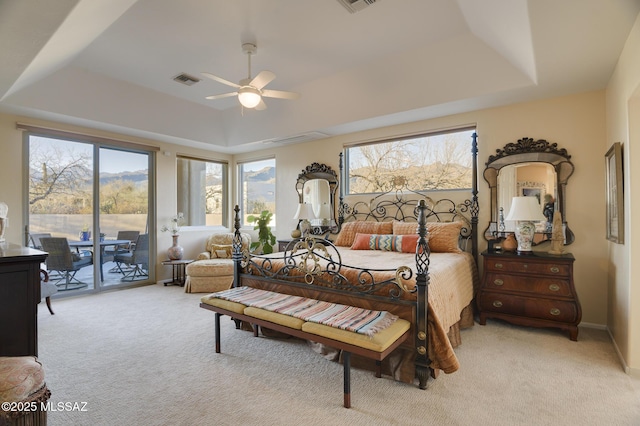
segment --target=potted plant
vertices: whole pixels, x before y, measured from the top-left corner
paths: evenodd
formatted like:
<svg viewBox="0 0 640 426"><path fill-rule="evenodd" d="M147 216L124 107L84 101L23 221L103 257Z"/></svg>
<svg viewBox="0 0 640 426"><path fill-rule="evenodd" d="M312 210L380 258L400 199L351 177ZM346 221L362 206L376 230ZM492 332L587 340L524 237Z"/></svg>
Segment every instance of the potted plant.
<svg viewBox="0 0 640 426"><path fill-rule="evenodd" d="M247 220L250 223L256 223L253 230L258 230L258 241L251 243L250 248L251 250L255 250L260 247L262 248L262 254L268 254L273 253L273 247L276 243L276 238L271 231L271 228L268 226L272 217L272 213L267 210L263 210L259 216L248 215Z"/></svg>

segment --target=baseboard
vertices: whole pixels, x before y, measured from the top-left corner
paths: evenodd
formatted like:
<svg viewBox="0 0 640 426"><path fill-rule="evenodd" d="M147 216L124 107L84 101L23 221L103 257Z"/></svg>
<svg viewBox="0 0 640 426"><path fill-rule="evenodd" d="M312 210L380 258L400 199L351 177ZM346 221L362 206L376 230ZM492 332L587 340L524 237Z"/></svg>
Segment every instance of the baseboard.
<svg viewBox="0 0 640 426"><path fill-rule="evenodd" d="M638 376L635 375L640 373L637 369L632 369L627 365L625 360L612 334L609 328L605 327L608 334L613 345L623 370L626 374L635 376L635 377L640 377L640 375Z"/></svg>
<svg viewBox="0 0 640 426"><path fill-rule="evenodd" d="M579 327L580 327L595 329L608 331L608 327L606 325L602 324L591 323L585 322L581 322L579 325Z"/></svg>

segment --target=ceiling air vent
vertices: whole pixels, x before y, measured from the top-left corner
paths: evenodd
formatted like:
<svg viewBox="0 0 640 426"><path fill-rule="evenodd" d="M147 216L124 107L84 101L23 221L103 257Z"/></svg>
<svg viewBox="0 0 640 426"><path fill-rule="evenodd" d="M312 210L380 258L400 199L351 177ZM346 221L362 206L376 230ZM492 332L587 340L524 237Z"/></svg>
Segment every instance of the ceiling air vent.
<svg viewBox="0 0 640 426"><path fill-rule="evenodd" d="M336 0L341 4L351 13L355 13L377 2L374 0Z"/></svg>
<svg viewBox="0 0 640 426"><path fill-rule="evenodd" d="M196 83L200 81L201 80L197 78L189 75L185 73L183 73L174 77L173 80L180 83L184 84L188 86L191 86Z"/></svg>
<svg viewBox="0 0 640 426"><path fill-rule="evenodd" d="M330 136L324 133L320 132L313 131L313 132L304 133L292 136L280 138L265 140L261 142L268 144L290 144L306 142L310 141L325 138Z"/></svg>

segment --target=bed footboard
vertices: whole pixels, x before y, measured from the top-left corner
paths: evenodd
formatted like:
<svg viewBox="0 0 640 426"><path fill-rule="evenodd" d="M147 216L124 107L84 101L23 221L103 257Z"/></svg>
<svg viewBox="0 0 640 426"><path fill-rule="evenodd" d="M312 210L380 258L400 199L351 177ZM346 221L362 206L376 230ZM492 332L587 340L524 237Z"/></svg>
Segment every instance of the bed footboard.
<svg viewBox="0 0 640 426"><path fill-rule="evenodd" d="M430 252L427 241L426 204L423 200L418 204L418 240L415 257L416 271L415 277L412 267L402 266L394 270L368 269L343 264L339 252L331 242L313 236L294 240L283 254L257 255L241 251L240 224L240 206L235 206L235 235L233 244L234 276L234 287L246 286L270 290L293 295L307 297L369 309L387 310L411 322L411 336L408 341L415 351L415 373L421 389L426 389L431 370L431 361L428 354L427 345L429 341L427 324L428 312L429 259ZM382 271L384 279L376 279Z"/></svg>

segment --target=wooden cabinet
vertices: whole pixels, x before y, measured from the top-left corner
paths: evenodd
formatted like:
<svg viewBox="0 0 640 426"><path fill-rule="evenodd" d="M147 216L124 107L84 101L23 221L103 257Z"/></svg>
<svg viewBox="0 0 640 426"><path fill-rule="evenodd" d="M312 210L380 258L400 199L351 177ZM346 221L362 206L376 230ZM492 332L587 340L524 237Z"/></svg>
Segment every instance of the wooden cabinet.
<svg viewBox="0 0 640 426"><path fill-rule="evenodd" d="M37 340L37 305L40 301L40 264L46 259L47 253L13 244L5 243L0 243L0 356L13 356L38 355Z"/></svg>
<svg viewBox="0 0 640 426"><path fill-rule="evenodd" d="M293 239L279 239L281 240L277 240L278 246L278 251L281 252L285 251L285 250L287 246L292 240Z"/></svg>
<svg viewBox="0 0 640 426"><path fill-rule="evenodd" d="M497 318L519 325L541 327L554 327L569 331L570 340L577 340L578 326L581 320L581 307L574 287L573 274L574 257L570 254L555 255L539 252L527 255L520 255L513 253L498 253L484 251L482 255L484 259L483 279L477 297L477 302L480 315L480 324L485 325L487 318Z"/></svg>

